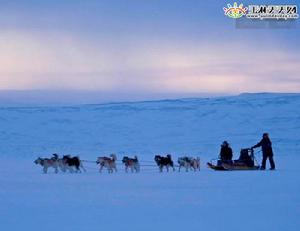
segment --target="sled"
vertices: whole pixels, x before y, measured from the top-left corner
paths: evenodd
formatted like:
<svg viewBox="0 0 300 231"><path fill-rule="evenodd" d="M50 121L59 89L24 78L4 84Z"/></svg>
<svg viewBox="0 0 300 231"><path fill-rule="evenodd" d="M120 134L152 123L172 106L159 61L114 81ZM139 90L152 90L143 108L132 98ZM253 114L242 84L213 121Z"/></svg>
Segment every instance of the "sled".
<svg viewBox="0 0 300 231"><path fill-rule="evenodd" d="M246 148L248 149L241 149L241 151L240 158L237 160L235 160L231 163L221 163L217 165L215 165L211 162L208 162L207 165L210 168L214 170L221 171L243 170L259 170L260 166L254 164L255 160L254 153L252 149Z"/></svg>
<svg viewBox="0 0 300 231"><path fill-rule="evenodd" d="M215 165L209 162L208 161L207 166L210 168L214 170L220 171L224 171L241 170L259 170L259 166L252 166L252 167L244 165L228 164L223 163L222 165Z"/></svg>

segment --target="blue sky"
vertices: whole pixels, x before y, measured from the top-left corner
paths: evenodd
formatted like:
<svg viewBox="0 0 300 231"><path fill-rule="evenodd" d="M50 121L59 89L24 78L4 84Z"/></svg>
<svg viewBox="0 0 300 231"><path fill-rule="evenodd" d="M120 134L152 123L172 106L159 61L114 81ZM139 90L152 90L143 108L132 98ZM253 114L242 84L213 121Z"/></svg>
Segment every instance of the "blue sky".
<svg viewBox="0 0 300 231"><path fill-rule="evenodd" d="M133 95L174 95L182 97L206 93L227 93L272 91L279 92L299 92L300 88L299 66L300 60L299 44L300 32L299 21L293 29L236 29L234 20L224 16L222 8L231 2L216 0L211 1L189 0L125 0L95 1L54 1L1 1L0 18L0 90L27 90L41 89L54 90L82 90L108 92L107 94L129 93ZM243 1L244 5L251 4L300 3L295 1Z"/></svg>

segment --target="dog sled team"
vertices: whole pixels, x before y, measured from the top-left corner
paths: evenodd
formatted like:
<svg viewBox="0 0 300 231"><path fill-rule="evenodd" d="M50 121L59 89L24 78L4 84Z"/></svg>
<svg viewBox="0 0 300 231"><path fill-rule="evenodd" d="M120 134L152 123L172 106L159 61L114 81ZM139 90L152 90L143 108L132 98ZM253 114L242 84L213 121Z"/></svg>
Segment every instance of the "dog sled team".
<svg viewBox="0 0 300 231"><path fill-rule="evenodd" d="M53 154L51 158L42 158L40 157L33 162L42 166L44 174L48 172L48 168L54 168L55 174L60 170L63 172L77 173L82 171L80 170L86 171L82 163L83 162L78 156L72 157L69 155L65 155L61 158L59 158L58 154ZM96 163L99 167L100 174L105 168L109 173L117 172L117 158L116 154L112 154L109 156L102 156L97 158ZM186 171L193 170L200 170L200 158L198 157L196 158L186 156L178 158L178 163L179 171L184 167ZM165 156L155 155L154 160L158 166L160 173L165 168L168 172L171 167L175 172L175 167L174 163L170 154ZM122 163L125 168L125 172L129 172L128 171L137 173L140 172L140 165L137 155L132 158L127 156L123 156Z"/></svg>
<svg viewBox="0 0 300 231"><path fill-rule="evenodd" d="M270 170L275 170L275 164L273 156L272 144L268 134L264 132L262 140L251 148L241 149L239 159L235 160L232 160L233 156L232 150L228 142L224 141L221 146L220 154L216 164L210 162L206 163L208 167L215 170L259 170L257 169L265 170L267 158L269 161L271 166ZM53 154L51 158L39 158L34 161L37 164L41 165L44 173L48 173L48 168L54 168L56 174L60 170L63 172L81 172L81 170L86 171L82 164L83 161L77 156L64 155L61 159L57 154ZM104 168L110 173L117 172L117 158L116 154L112 154L109 156L98 157L95 162L99 167L100 174ZM177 159L179 173L183 167L186 172L190 170L196 171L200 169L200 157L195 157L184 156ZM175 172L175 166L170 154L165 155L167 156L155 155L154 160L159 169L162 173L164 168L168 172L170 168ZM138 173L141 166L137 156L132 157L124 156L121 163L125 166L126 173L129 169L132 172ZM263 157L261 167L256 162L254 154L254 149L259 147L262 148Z"/></svg>

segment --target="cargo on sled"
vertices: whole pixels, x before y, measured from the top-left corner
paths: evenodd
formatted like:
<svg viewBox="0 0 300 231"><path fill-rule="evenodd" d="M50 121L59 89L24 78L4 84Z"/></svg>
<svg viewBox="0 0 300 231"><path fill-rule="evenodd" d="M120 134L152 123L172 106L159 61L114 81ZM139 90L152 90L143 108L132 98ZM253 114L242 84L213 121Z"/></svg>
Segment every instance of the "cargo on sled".
<svg viewBox="0 0 300 231"><path fill-rule="evenodd" d="M217 160L217 163L215 164L214 165L213 161L207 163L207 166L212 169L215 170L225 171L230 170L259 170L259 165L256 164L256 162L253 149L247 148L245 149L241 149L240 156L238 160L230 161L232 160L228 161Z"/></svg>

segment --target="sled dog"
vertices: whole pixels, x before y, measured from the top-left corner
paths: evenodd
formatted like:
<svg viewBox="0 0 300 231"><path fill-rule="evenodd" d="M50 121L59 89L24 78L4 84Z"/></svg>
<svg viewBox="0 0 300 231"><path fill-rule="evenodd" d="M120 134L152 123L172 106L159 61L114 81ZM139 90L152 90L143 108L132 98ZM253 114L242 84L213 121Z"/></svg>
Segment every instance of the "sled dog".
<svg viewBox="0 0 300 231"><path fill-rule="evenodd" d="M47 174L46 173L48 172L48 168L52 167L53 168L54 168L55 173L58 173L58 164L57 160L56 160L53 158L43 158L39 157L33 162L36 164L38 164L42 166L43 168L43 173Z"/></svg>
<svg viewBox="0 0 300 231"><path fill-rule="evenodd" d="M128 167L131 171L132 172L139 172L140 170L140 166L137 156L136 156L133 158L129 158L128 156L124 156L122 160L122 162L125 166L125 171L128 172Z"/></svg>
<svg viewBox="0 0 300 231"><path fill-rule="evenodd" d="M177 163L178 161L179 167L179 173L182 167L184 167L186 171L187 173L189 169L193 169L194 171L199 170L200 170L200 158L197 157L197 158L190 157L186 156L182 157L179 157Z"/></svg>
<svg viewBox="0 0 300 231"><path fill-rule="evenodd" d="M173 162L170 154L169 154L165 157L158 155L156 155L154 159L159 168L160 172L164 171L163 170L163 167L166 167L167 171L169 171L169 167L173 168L173 171L175 171L174 164Z"/></svg>
<svg viewBox="0 0 300 231"><path fill-rule="evenodd" d="M101 174L103 167L107 168L108 172L109 173L113 173L113 171L117 172L116 163L117 158L115 154L111 154L110 157L98 157L96 163L100 165L99 173L100 172Z"/></svg>
<svg viewBox="0 0 300 231"><path fill-rule="evenodd" d="M64 171L68 170L72 173L73 173L75 169L75 172L81 172L81 169L85 171L87 170L84 168L80 159L78 156L72 157L69 155L64 155L62 159L58 159L58 164L63 172L66 172Z"/></svg>

